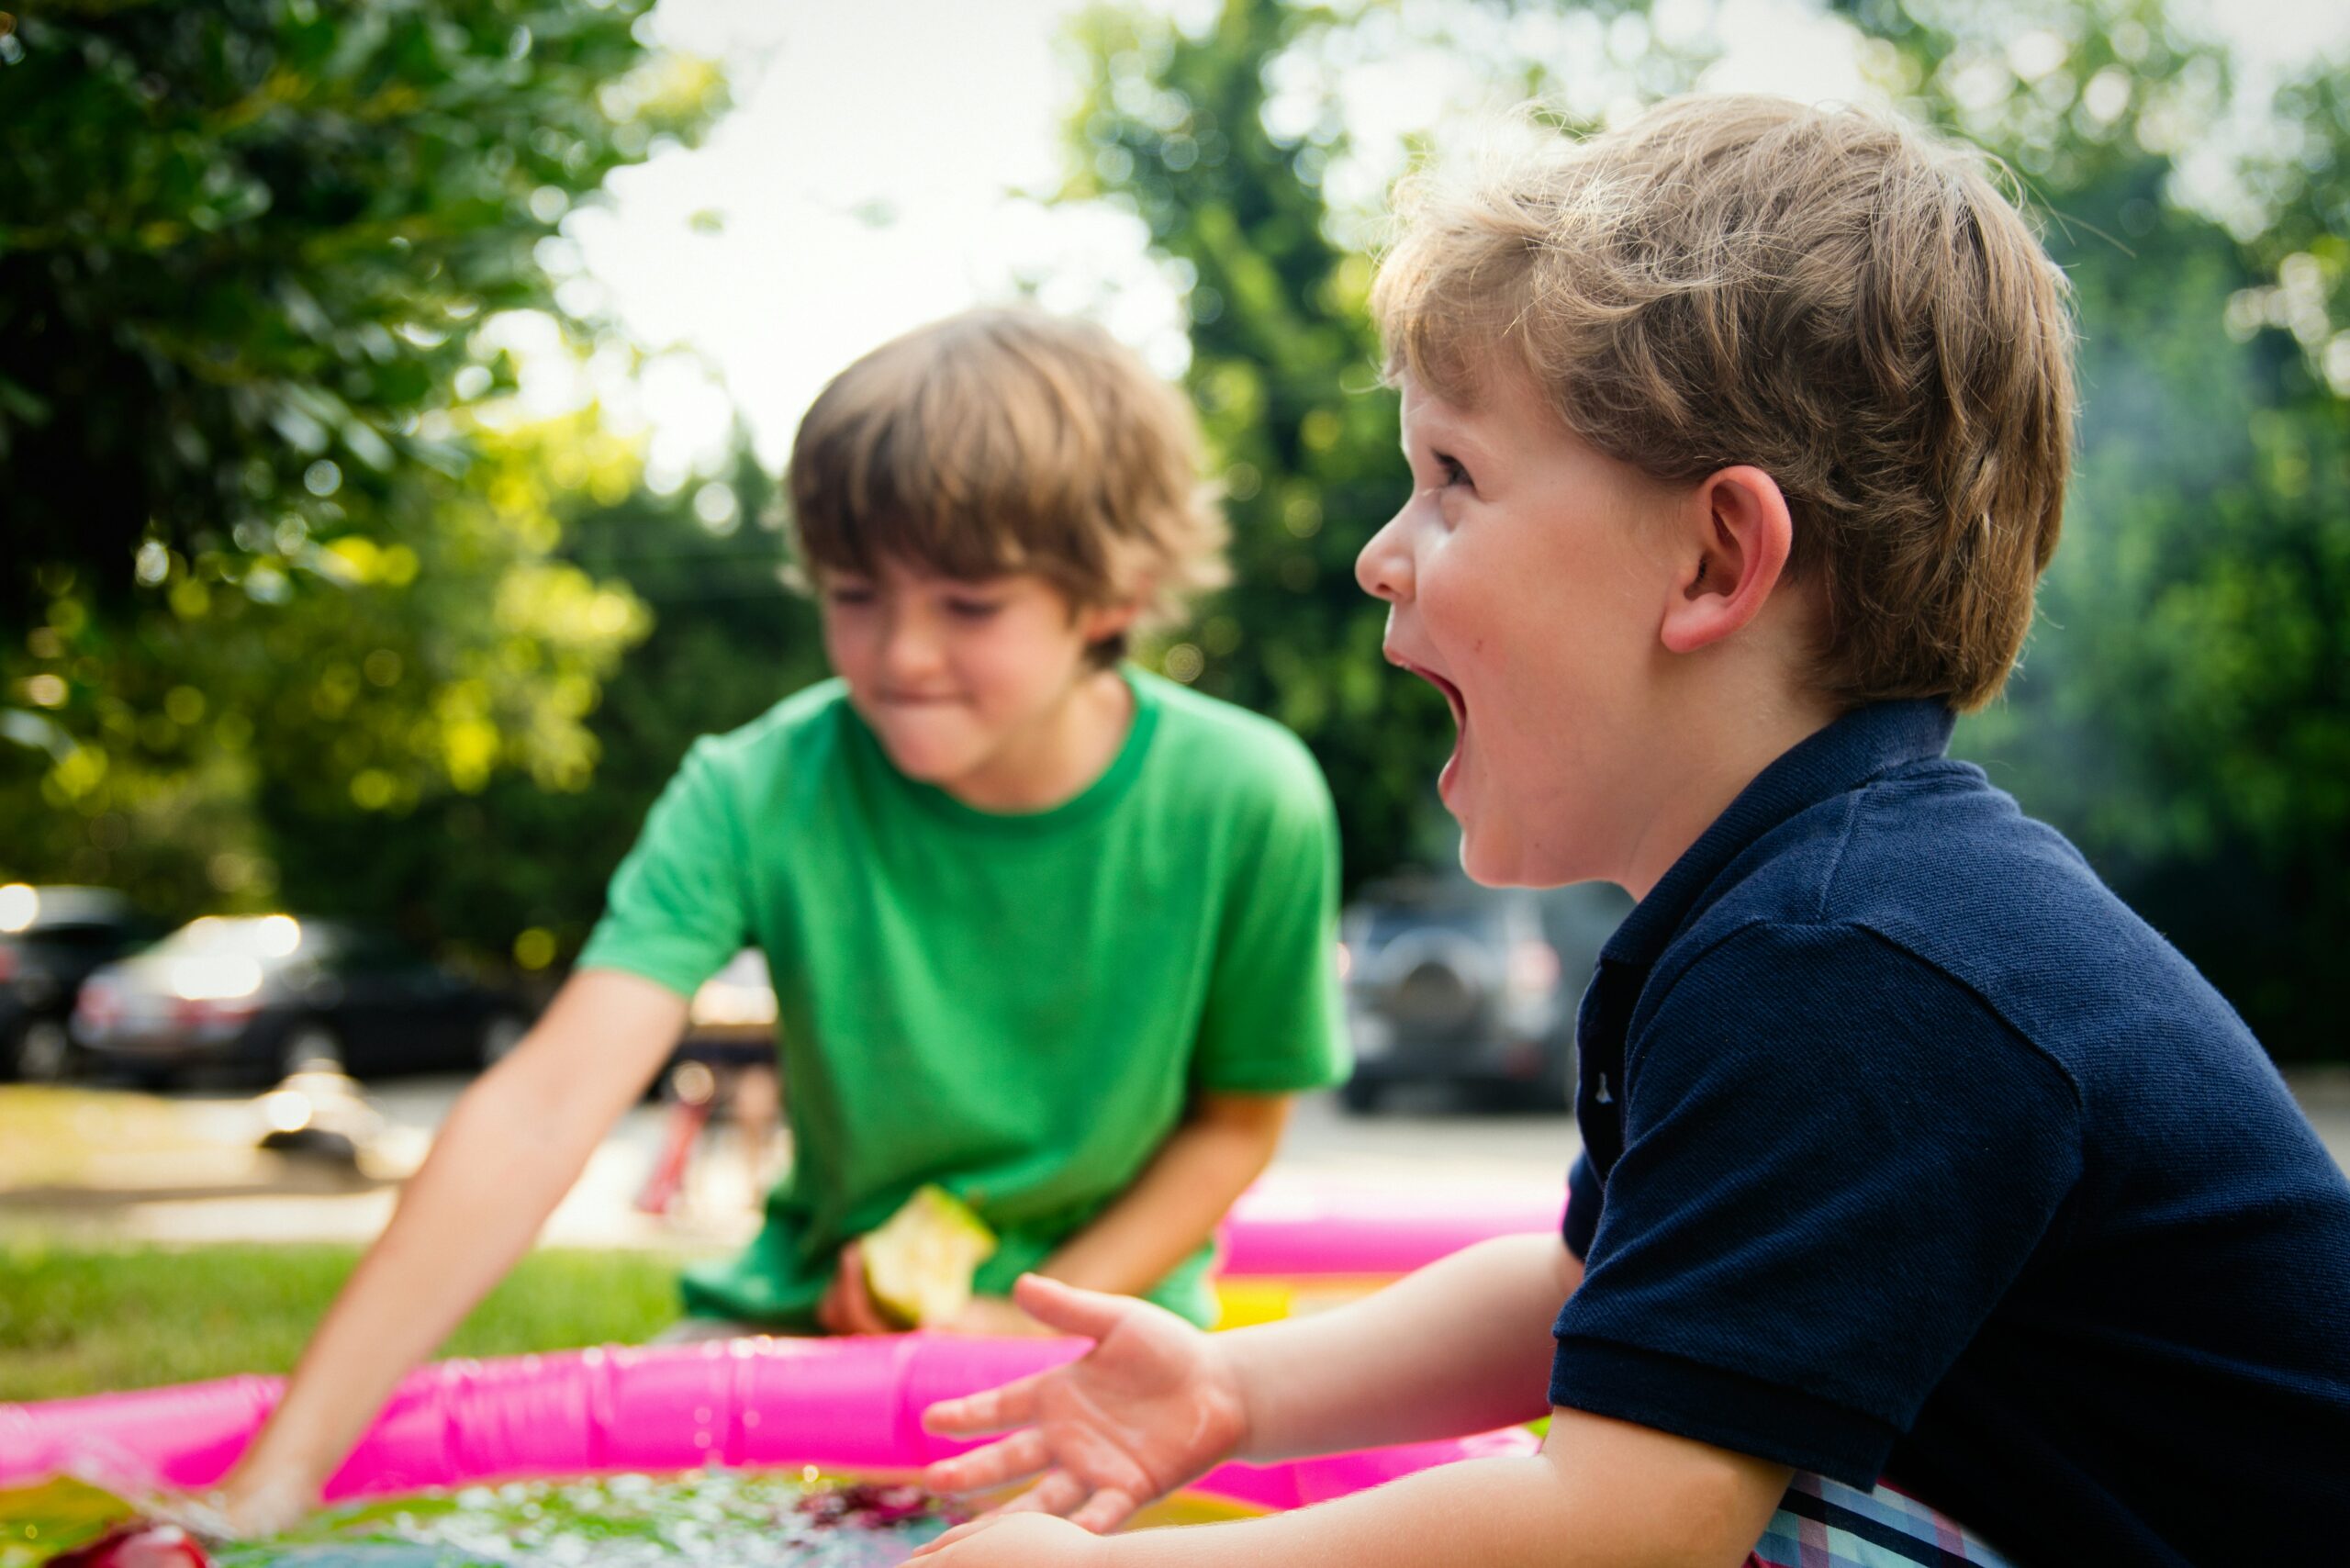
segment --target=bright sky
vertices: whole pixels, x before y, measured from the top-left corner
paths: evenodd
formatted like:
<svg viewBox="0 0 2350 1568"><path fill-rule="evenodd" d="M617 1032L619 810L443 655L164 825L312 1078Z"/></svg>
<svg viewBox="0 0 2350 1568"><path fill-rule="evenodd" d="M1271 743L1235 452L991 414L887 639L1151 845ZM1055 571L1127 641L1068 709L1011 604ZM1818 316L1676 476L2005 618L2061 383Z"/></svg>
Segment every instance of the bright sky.
<svg viewBox="0 0 2350 1568"><path fill-rule="evenodd" d="M613 176L609 207L582 209L565 228L586 274L572 286L578 304L609 306L651 359L633 368L610 357L583 383L543 350L545 333L527 322L509 329L537 402L560 404L592 386L620 420L651 426L653 477L666 485L714 458L738 409L765 464L779 467L800 414L832 372L897 332L976 302L1004 299L1027 277L1048 308L1090 311L1171 375L1185 354L1176 289L1145 256L1139 221L1104 210L1049 209L1018 192L1049 193L1063 171L1062 129L1079 83L1059 39L1078 0L663 0L655 20L661 41L724 62L738 106L700 149L673 151ZM1808 100L1864 97L1845 30L1796 0L1659 0L1654 24L1665 36L1713 20L1727 50L1707 86L1775 91ZM2226 0L2224 28L2261 64L2303 61L2319 42L2350 34L2350 10L2314 0ZM1351 71L1341 84L1350 122L1376 136L1414 129L1442 109L1441 71ZM1214 0L1153 0L1184 17ZM1561 48L1576 18L1561 7Z"/></svg>

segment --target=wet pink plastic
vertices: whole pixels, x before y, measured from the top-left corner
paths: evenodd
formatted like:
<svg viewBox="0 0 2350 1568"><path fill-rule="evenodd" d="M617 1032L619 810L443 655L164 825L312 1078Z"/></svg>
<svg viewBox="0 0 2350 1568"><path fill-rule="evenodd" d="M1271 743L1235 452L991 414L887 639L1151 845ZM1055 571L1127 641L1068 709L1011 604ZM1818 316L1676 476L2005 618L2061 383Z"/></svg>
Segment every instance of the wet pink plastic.
<svg viewBox="0 0 2350 1568"><path fill-rule="evenodd" d="M889 1338L818 1339L756 1338L670 1347L617 1347L492 1361L440 1362L411 1374L326 1490L329 1500L527 1476L724 1464L906 1471L972 1445L930 1436L919 1424L924 1407L1067 1361L1086 1349L1083 1340L981 1339L916 1334ZM279 1379L244 1378L0 1408L0 1484L24 1484L65 1471L133 1490L156 1484L198 1489L219 1479L279 1397ZM1202 1481L1199 1491L1280 1510L1337 1496L1454 1459L1533 1452L1531 1435L1516 1428L1468 1439L1427 1443L1265 1466L1225 1465Z"/></svg>
<svg viewBox="0 0 2350 1568"><path fill-rule="evenodd" d="M1260 1180L1237 1201L1222 1230L1224 1274L1241 1277L1378 1276L1402 1275L1474 1243L1500 1236L1533 1233L1560 1234L1567 1197L1562 1184L1440 1182L1408 1187L1274 1175Z"/></svg>

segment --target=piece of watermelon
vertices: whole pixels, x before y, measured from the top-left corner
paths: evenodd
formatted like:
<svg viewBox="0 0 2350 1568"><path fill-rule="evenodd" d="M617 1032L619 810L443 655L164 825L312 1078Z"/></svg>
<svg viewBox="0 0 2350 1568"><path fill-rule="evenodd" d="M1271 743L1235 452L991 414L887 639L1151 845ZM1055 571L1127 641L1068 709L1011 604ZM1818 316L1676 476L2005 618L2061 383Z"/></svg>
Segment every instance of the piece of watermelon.
<svg viewBox="0 0 2350 1568"><path fill-rule="evenodd" d="M957 1316L970 1302L974 1271L996 1249L996 1235L968 1204L936 1185L923 1185L883 1226L865 1237L860 1245L868 1294L884 1316L903 1327L934 1326Z"/></svg>

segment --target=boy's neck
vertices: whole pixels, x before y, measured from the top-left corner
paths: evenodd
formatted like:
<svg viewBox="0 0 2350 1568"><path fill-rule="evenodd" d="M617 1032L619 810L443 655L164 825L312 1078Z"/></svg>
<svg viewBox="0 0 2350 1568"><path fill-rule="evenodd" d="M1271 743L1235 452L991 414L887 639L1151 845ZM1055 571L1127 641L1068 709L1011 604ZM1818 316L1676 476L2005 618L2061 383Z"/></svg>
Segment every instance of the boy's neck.
<svg viewBox="0 0 2350 1568"><path fill-rule="evenodd" d="M1001 813L1042 812L1068 802L1099 779L1122 751L1135 718L1136 698L1127 681L1116 668L1083 674L1032 724L1007 738L1004 745L970 774L939 784L946 794L976 810Z"/></svg>
<svg viewBox="0 0 2350 1568"><path fill-rule="evenodd" d="M1824 696L1779 694L1708 705L1679 732L1692 737L1693 744L1681 748L1653 797L1657 803L1628 837L1628 855L1616 880L1637 900L1643 899L1756 777L1788 751L1835 722L1843 710Z"/></svg>

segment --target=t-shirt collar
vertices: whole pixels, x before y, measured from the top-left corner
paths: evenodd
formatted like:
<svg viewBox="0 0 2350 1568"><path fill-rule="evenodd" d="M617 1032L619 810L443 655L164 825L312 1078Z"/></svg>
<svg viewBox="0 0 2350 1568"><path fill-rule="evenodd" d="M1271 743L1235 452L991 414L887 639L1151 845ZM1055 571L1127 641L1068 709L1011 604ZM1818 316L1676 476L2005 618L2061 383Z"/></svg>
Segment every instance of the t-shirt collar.
<svg viewBox="0 0 2350 1568"><path fill-rule="evenodd" d="M1956 717L1949 707L1934 699L1877 703L1852 710L1782 755L1754 778L1629 913L1603 947L1602 958L1608 962L1646 967L1712 902L1707 895L1723 870L1757 839L1805 810L1907 764L1942 756L1948 745Z"/></svg>

